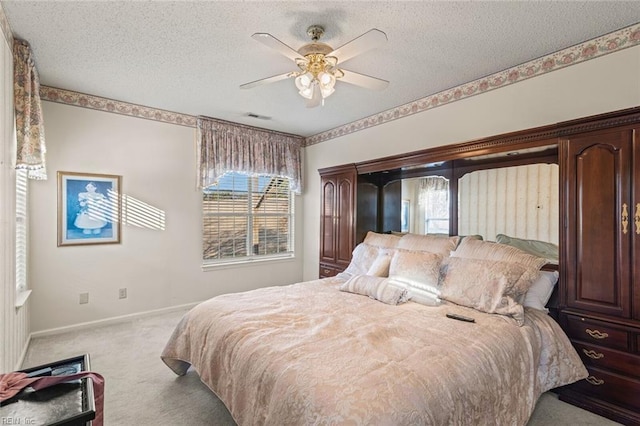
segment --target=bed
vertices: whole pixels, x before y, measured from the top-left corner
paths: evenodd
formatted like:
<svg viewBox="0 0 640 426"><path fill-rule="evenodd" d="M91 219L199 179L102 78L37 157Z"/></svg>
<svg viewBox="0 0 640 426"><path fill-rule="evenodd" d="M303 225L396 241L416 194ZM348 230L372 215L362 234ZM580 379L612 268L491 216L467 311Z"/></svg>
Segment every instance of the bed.
<svg viewBox="0 0 640 426"><path fill-rule="evenodd" d="M492 259L486 248L475 243L471 247L453 239L425 242L423 238L412 238L369 235L354 251L354 259L346 272L335 277L218 296L196 306L180 320L160 357L179 376L194 368L203 382L219 397L239 425L278 425L345 424L363 425L526 424L541 393L586 377L586 370L558 324L542 309L524 306L523 278L527 289L539 278L539 262L528 269L517 263L525 258L511 250L508 261ZM508 263L517 265L515 273L496 272L496 265L503 267ZM447 312L473 318L473 323L449 319ZM453 282L466 274L464 292ZM488 278L491 285L477 291Z"/></svg>

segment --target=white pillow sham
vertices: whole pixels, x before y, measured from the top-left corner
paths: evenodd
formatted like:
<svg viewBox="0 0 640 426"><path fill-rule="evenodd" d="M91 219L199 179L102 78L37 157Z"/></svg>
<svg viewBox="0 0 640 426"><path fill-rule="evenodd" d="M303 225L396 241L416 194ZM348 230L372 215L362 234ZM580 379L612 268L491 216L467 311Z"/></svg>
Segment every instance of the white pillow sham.
<svg viewBox="0 0 640 426"><path fill-rule="evenodd" d="M407 289L400 287L395 284L388 278L365 275L355 275L339 287L340 291L350 292L355 294L364 295L387 304L394 305L405 303L408 299Z"/></svg>
<svg viewBox="0 0 640 426"><path fill-rule="evenodd" d="M540 271L539 277L532 283L525 296L523 304L524 306L548 312L546 305L552 294L559 277L559 273L556 271Z"/></svg>
<svg viewBox="0 0 640 426"><path fill-rule="evenodd" d="M429 306L439 305L441 301L439 297L440 291L439 286L440 268L442 260L442 256L438 254L424 251L419 251L405 250L398 248L394 252L389 269L389 280L396 285L407 289L409 299L414 302Z"/></svg>

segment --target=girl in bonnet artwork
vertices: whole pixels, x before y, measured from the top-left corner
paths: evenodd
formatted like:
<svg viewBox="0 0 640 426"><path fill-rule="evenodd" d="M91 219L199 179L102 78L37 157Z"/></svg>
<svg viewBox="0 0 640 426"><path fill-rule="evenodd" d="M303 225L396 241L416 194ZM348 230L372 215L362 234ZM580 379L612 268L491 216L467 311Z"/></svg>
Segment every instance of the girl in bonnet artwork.
<svg viewBox="0 0 640 426"><path fill-rule="evenodd" d="M80 209L75 220L74 224L77 228L82 229L83 234L88 235L99 235L104 227L108 223L106 214L108 207L107 198L101 193L97 192L97 187L94 182L90 182L85 186L86 192L78 193L78 198Z"/></svg>

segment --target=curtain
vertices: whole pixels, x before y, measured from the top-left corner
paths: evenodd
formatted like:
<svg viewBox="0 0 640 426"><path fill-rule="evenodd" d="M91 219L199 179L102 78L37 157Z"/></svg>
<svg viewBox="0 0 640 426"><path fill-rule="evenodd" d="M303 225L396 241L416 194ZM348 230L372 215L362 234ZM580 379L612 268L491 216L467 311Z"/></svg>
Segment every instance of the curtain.
<svg viewBox="0 0 640 426"><path fill-rule="evenodd" d="M448 212L449 186L449 182L446 178L435 176L437 177L428 177L420 179L418 188L419 194L419 205L427 205L431 201L432 203L437 200L438 204L446 204L447 210Z"/></svg>
<svg viewBox="0 0 640 426"><path fill-rule="evenodd" d="M14 65L14 98L17 146L16 155L16 169L27 169L29 179L47 179L45 159L46 150L43 117L39 92L40 88L39 78L30 46L28 42L18 39L14 39L13 51Z"/></svg>
<svg viewBox="0 0 640 426"><path fill-rule="evenodd" d="M250 175L269 175L289 178L290 188L295 194L300 194L302 189L302 137L267 130L203 117L199 117L197 121L198 187L206 188L216 183L219 178L227 172L238 172Z"/></svg>

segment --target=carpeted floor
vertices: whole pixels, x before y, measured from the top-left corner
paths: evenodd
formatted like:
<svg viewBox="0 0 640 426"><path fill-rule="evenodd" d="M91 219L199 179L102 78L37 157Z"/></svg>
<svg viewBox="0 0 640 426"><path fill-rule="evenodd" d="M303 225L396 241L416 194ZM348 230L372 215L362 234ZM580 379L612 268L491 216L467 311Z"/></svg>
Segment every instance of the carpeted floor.
<svg viewBox="0 0 640 426"><path fill-rule="evenodd" d="M199 379L196 373L191 370L184 377L178 377L164 365L159 356L174 327L185 311L178 311L169 313L149 316L114 324L32 339L22 368L34 366L86 353L90 355L91 369L105 376L105 426L118 426L141 425L165 426L236 425L224 405ZM618 424L558 400L551 392L542 395L527 426L566 425L605 426Z"/></svg>

